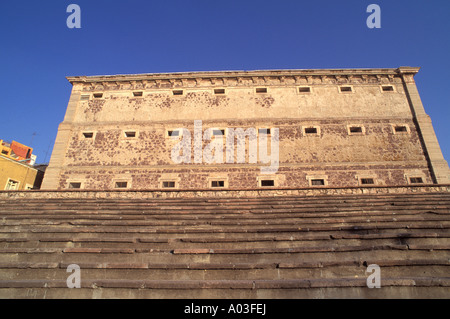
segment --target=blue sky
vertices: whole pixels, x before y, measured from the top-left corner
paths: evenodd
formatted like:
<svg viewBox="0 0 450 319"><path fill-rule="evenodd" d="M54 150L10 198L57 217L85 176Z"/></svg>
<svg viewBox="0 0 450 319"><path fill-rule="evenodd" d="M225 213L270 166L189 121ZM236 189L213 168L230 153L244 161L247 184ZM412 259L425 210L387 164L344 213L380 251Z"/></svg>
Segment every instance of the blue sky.
<svg viewBox="0 0 450 319"><path fill-rule="evenodd" d="M114 1L110 0L25 0L0 0L0 139L15 140L33 147L40 163L49 161L59 123L63 120L72 87L65 76L227 70L295 69L326 68L395 68L401 66L418 66L422 68L415 79L426 110L431 117L445 159L450 160L450 77L447 73L450 69L450 1L446 0L370 0L318 0L310 1L294 0L260 1L170 0L159 1L141 0ZM66 7L73 2L81 7L81 29L68 29ZM368 29L366 7L373 3L381 6L381 29Z"/></svg>

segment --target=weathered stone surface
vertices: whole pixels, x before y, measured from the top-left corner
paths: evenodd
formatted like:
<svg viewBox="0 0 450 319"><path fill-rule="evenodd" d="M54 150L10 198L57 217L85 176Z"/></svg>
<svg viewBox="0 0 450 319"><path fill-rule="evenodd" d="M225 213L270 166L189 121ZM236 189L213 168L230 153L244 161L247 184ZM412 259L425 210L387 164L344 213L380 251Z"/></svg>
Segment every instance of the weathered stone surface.
<svg viewBox="0 0 450 319"><path fill-rule="evenodd" d="M0 199L0 238L9 240L0 240L0 297L7 298L162 298L447 298L450 287L450 194L443 185L431 192L428 187L416 188L426 192L411 192L412 188L386 187L378 194L350 194L319 196L279 196L204 198L151 198L79 197L77 192L41 192L41 194L75 194L66 198L55 196L32 198L37 194ZM366 268L372 264L380 265L381 272L381 289L368 289ZM68 265L80 266L82 289L67 289ZM108 219L116 223L104 224Z"/></svg>
<svg viewBox="0 0 450 319"><path fill-rule="evenodd" d="M252 189L260 187L262 163L237 162L237 146L233 142L233 161L209 164L204 160L194 161L194 150L203 150L210 140L201 141L198 145L191 144L191 163L175 164L171 157L171 150L179 142L168 137L168 131L185 128L194 136L194 121L202 120L202 129L214 128L226 130L254 128L257 133L260 128L279 129L279 168L272 176L275 187L309 187L313 178L323 178L326 187L364 186L361 178L373 178L374 186L410 184L410 177L421 178L424 184L450 183L450 171L440 149L430 120L423 108L413 77L419 68L402 67L397 69L298 70L201 72L177 74L144 74L121 76L68 77L73 87L64 122L60 125L54 150L43 183L42 189L68 189L73 182L80 183L82 189L102 190L113 189L117 181L127 182L126 189L161 189L164 180L174 181L176 189L211 189L210 180L220 178L227 189ZM314 127L317 133L307 135L305 128ZM351 92L340 92L340 86L352 87ZM302 93L300 87L310 87L310 92ZM256 88L266 88L266 93L258 93ZM174 89L181 91L183 95L174 95ZM209 197L203 191L195 195ZM140 98L133 95L136 91L142 93ZM214 89L220 89L224 92L218 95ZM351 127L361 128L353 133ZM83 133L93 134L87 139ZM388 84L390 91L382 90ZM128 131L133 132L132 137L126 135ZM246 145L247 156L250 148Z"/></svg>

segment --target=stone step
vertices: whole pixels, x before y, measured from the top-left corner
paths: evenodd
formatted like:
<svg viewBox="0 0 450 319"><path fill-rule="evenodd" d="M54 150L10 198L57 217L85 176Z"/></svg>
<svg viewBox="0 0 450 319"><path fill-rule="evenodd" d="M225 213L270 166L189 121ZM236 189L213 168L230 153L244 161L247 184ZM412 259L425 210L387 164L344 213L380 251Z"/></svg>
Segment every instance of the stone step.
<svg viewBox="0 0 450 319"><path fill-rule="evenodd" d="M212 264L233 264L252 263L256 265L260 264L281 263L289 264L301 262L317 263L353 260L357 259L370 264L380 260L415 259L449 259L449 250L426 250L395 249L390 249L362 250L358 249L354 250L349 249L341 251L320 249L316 250L306 249L301 252L270 252L266 253L262 251L244 254L244 253L231 254L219 253L212 254L208 253L196 253L174 254L170 251L152 250L143 250L133 253L114 253L110 251L102 253L94 250L87 250L70 253L63 253L59 250L48 250L40 252L28 250L9 250L4 253L0 253L0 263L7 263L65 263L73 264L94 263L146 263L170 265L177 264L207 263Z"/></svg>
<svg viewBox="0 0 450 319"><path fill-rule="evenodd" d="M208 257L222 255L256 255L306 253L317 253L324 252L335 253L349 251L358 254L362 251L367 251L395 249L401 249L413 252L433 251L442 252L444 257L448 252L450 242L449 238L396 238L392 239L361 240L353 239L347 239L312 241L259 241L223 242L203 242L197 243L187 242L151 243L138 243L132 244L108 242L73 242L69 241L61 242L28 242L4 244L0 244L0 261L7 256L29 256L34 254L41 255L43 259L45 255L88 255L99 254L103 255L120 254L132 254L142 256L147 254L154 256L161 254L190 255L204 255Z"/></svg>
<svg viewBox="0 0 450 319"><path fill-rule="evenodd" d="M32 253L35 248L43 249L43 251L60 252L67 248L80 248L113 249L118 252L133 249L133 254L136 250L142 254L147 250L172 252L176 249L227 249L231 248L242 249L262 248L266 247L277 248L288 248L300 246L311 247L327 245L335 247L356 246L365 246L369 243L374 246L393 245L401 244L410 246L419 245L428 247L441 244L445 245L449 244L449 233L425 232L416 233L410 231L401 233L349 234L336 233L298 234L294 236L284 235L261 234L257 233L246 236L242 235L235 237L219 237L210 235L206 237L175 237L167 236L158 238L152 237L102 237L94 234L79 236L38 237L27 239L22 237L14 238L0 238L0 248L11 249L22 249L17 251L23 251L27 254Z"/></svg>
<svg viewBox="0 0 450 319"><path fill-rule="evenodd" d="M322 245L318 246L310 245L287 245L291 247L262 247L240 248L208 248L206 245L201 248L178 248L172 249L168 248L142 247L133 248L115 247L60 247L56 248L14 247L0 248L0 255L5 254L32 254L36 255L55 254L79 254L84 255L105 254L154 254L159 253L175 255L254 255L281 254L321 253L346 252L354 252L384 250L432 251L445 251L446 255L450 249L450 243L422 243L402 244L388 243L376 245L371 244L359 245Z"/></svg>
<svg viewBox="0 0 450 319"><path fill-rule="evenodd" d="M85 242L122 243L175 243L179 242L190 243L225 243L248 242L271 242L286 241L290 242L295 241L315 241L345 239L370 240L385 239L401 239L405 240L413 238L450 238L450 231L446 230L432 231L413 231L405 229L405 230L393 232L389 230L382 232L359 234L351 232L337 231L332 232L298 233L294 235L255 233L243 235L237 235L232 237L214 236L209 235L201 236L185 234L177 236L146 236L122 234L118 234L120 236L100 236L96 234L74 235L73 234L54 236L42 236L38 233L28 233L25 238L23 233L12 233L19 237L15 237L4 234L0 238L0 243L19 243L37 241L41 243L50 242L66 242L81 243Z"/></svg>
<svg viewBox="0 0 450 319"><path fill-rule="evenodd" d="M68 212L64 214L34 214L2 213L3 218L0 222L0 225L13 225L14 222L27 223L44 223L69 222L73 220L105 221L150 221L161 222L210 221L214 222L221 221L230 223L234 221L238 222L242 220L247 221L259 221L264 222L289 219L314 218L346 218L363 217L368 218L372 217L401 216L412 216L430 214L438 216L450 216L450 211L438 209L428 210L418 210L408 210L362 211L317 212L266 213L244 213L222 214L157 214L159 215L138 213L130 214L122 214L118 213L114 214L99 213L93 214Z"/></svg>
<svg viewBox="0 0 450 319"><path fill-rule="evenodd" d="M292 208L313 208L317 209L329 207L339 207L343 206L352 207L362 204L366 206L406 206L410 205L412 200L414 204L424 205L426 202L449 207L450 201L448 194L446 197L438 198L432 198L396 199L390 201L376 200L378 201L363 199L358 201L352 200L342 200L334 201L329 199L325 200L311 202L299 201L286 201L283 197L283 201L264 203L266 202L227 203L223 203L218 204L207 202L200 203L188 201L182 201L170 204L166 202L157 203L153 202L149 203L141 203L132 201L128 202L112 203L110 204L97 201L88 202L84 200L80 200L75 202L66 202L62 201L56 204L35 202L28 202L12 201L3 203L1 210L28 210L29 208L52 209L59 209L65 207L72 209L76 204L77 210L89 209L94 210L100 206L105 210L111 210L142 209L158 211L161 210L172 210L177 211L181 210L204 209L208 209L215 210L219 209L226 210L233 210L240 209L244 210L255 209L269 209L276 207L287 209Z"/></svg>
<svg viewBox="0 0 450 319"><path fill-rule="evenodd" d="M375 212L365 212L333 214L307 213L273 214L269 213L255 214L244 214L199 216L194 214L188 215L172 215L164 219L161 215L156 218L152 216L138 216L134 218L116 218L108 218L102 215L91 218L87 215L67 214L64 216L58 217L42 215L38 218L32 215L14 215L2 214L3 218L0 222L0 226L14 225L18 223L23 224L32 223L54 223L85 224L89 223L104 224L124 223L140 225L147 225L151 223L155 223L155 225L172 224L176 225L184 223L203 223L230 224L243 222L250 223L275 223L281 221L285 222L292 221L313 221L317 220L330 221L342 220L357 221L379 220L396 218L413 220L416 219L443 220L450 219L450 214L446 211L422 210L411 211L407 210L399 211Z"/></svg>
<svg viewBox="0 0 450 319"><path fill-rule="evenodd" d="M41 218L52 219L60 218L65 219L81 218L104 219L108 218L115 219L163 219L167 220L188 219L255 219L305 217L315 217L348 216L387 215L396 214L413 215L425 213L432 213L438 215L450 215L450 208L440 208L436 206L421 207L417 206L407 208L391 207L384 209L367 209L367 207L360 206L356 209L346 209L306 210L278 210L274 209L268 210L243 212L235 211L220 212L218 211L180 211L175 213L167 212L165 213L135 210L131 211L103 211L100 209L94 212L78 211L46 211L42 212L26 211L12 211L2 212L1 215L9 219L32 218L41 219Z"/></svg>
<svg viewBox="0 0 450 319"><path fill-rule="evenodd" d="M120 263L114 262L98 263L82 263L78 264L81 269L170 269L201 270L226 270L241 269L245 270L260 269L298 269L327 268L345 266L366 267L370 264L376 264L383 268L411 266L450 266L450 259L413 259L409 260L395 259L375 259L370 262L358 260L346 260L315 262L283 262L275 263L219 263L215 264L209 263L183 263L163 264L139 262L135 263ZM71 264L60 262L44 262L40 263L24 262L0 262L0 269L66 269Z"/></svg>
<svg viewBox="0 0 450 319"><path fill-rule="evenodd" d="M90 289L103 288L151 289L240 289L295 289L320 288L367 287L366 278L341 278L337 279L300 279L278 280L139 280L115 279L85 280L81 281L81 287ZM450 287L450 277L403 277L401 278L383 278L383 287L397 286L412 287ZM33 280L0 280L0 288L67 288L66 280L56 280L37 279Z"/></svg>
<svg viewBox="0 0 450 319"><path fill-rule="evenodd" d="M419 298L442 299L448 294L449 288L444 286L434 285L422 281L420 286L386 286L383 290L364 287L331 287L327 288L321 287L311 287L303 289L298 288L248 289L215 289L211 288L207 289L200 288L194 289L140 289L118 288L100 288L96 286L92 288L71 289L63 288L0 288L0 298L5 299L15 298L26 299L137 299L218 299L222 300L239 299L245 300L254 299L304 299L377 299L383 298L394 299L415 299Z"/></svg>
<svg viewBox="0 0 450 319"><path fill-rule="evenodd" d="M0 201L0 296L52 295L59 290L59 296L120 296L144 296L149 297L192 296L193 291L201 295L228 297L255 296L259 297L302 296L329 294L336 297L333 291L371 294L367 291L365 270L369 264L378 264L382 269L383 286L395 291L413 295L424 289L431 295L443 296L448 288L448 280L450 253L450 194L409 194L405 195L379 195L223 199L219 198L195 199L99 200L61 199L53 200ZM69 274L65 270L69 264L79 264L82 270L84 287L75 292L67 288L65 280Z"/></svg>
<svg viewBox="0 0 450 319"><path fill-rule="evenodd" d="M352 277L357 278L367 278L367 267L353 265L315 266L311 265L301 266L290 264L280 264L276 265L264 264L255 266L243 264L228 265L220 264L190 264L186 265L178 264L167 266L152 264L148 265L142 264L123 264L115 263L95 264L79 263L82 280L103 279L110 280L114 279L143 280L233 280L239 279L260 280L301 279L322 279L331 278L335 279ZM67 267L45 268L1 268L0 280L31 280L36 279L65 280L68 276ZM448 273L450 266L428 263L426 265L380 266L380 271L382 278L411 277L439 277L439 274Z"/></svg>
<svg viewBox="0 0 450 319"><path fill-rule="evenodd" d="M208 225L173 227L175 226L105 226L101 225L97 226L63 225L38 225L6 226L0 227L0 234L18 233L63 234L84 234L88 233L107 234L187 234L214 233L219 234L266 233L294 233L336 231L345 231L362 232L393 229L420 229L424 230L439 229L450 229L450 221L435 218L428 220L421 218L407 220L399 221L394 219L381 222L339 223L296 223L292 225Z"/></svg>
<svg viewBox="0 0 450 319"><path fill-rule="evenodd" d="M337 200L327 199L312 201L287 201L283 198L276 202L267 202L223 203L212 203L208 202L198 203L190 201L183 201L171 203L165 202L158 203L154 202L146 203L142 203L131 201L127 202L105 203L101 201L93 201L79 200L75 202L67 202L61 201L57 203L45 203L29 201L24 202L20 201L11 201L2 203L2 210L7 209L19 210L22 209L26 210L30 208L45 209L52 209L69 208L74 209L75 204L77 209L95 209L100 207L106 210L124 210L128 209L163 210L204 209L222 209L226 210L235 209L269 209L273 207L288 208L310 208L335 207L346 206L351 207L363 204L366 206L406 206L412 203L423 204L430 203L448 206L450 201L449 196L439 198L419 198L383 200L366 199L356 200Z"/></svg>

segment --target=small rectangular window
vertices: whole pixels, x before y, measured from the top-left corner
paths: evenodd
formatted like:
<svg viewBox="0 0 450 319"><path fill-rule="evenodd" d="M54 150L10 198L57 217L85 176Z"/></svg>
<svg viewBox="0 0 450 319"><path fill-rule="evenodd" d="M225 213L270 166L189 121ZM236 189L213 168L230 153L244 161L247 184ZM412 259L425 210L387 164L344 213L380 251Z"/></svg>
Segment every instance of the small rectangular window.
<svg viewBox="0 0 450 319"><path fill-rule="evenodd" d="M410 179L410 183L414 184L423 183L423 179L420 177L411 177Z"/></svg>
<svg viewBox="0 0 450 319"><path fill-rule="evenodd" d="M2 152L1 153L5 155L8 155L8 151L6 150L2 150Z"/></svg>
<svg viewBox="0 0 450 319"><path fill-rule="evenodd" d="M214 129L213 132L213 136L224 136L225 134L225 130L223 129Z"/></svg>
<svg viewBox="0 0 450 319"><path fill-rule="evenodd" d="M305 134L317 134L317 128L313 127L307 127L309 128L305 128Z"/></svg>
<svg viewBox="0 0 450 319"><path fill-rule="evenodd" d="M120 182L116 182L115 184L115 188L127 188L128 184L128 182L123 182L124 181Z"/></svg>
<svg viewBox="0 0 450 319"><path fill-rule="evenodd" d="M103 93L94 93L93 96L95 98L102 98L103 97Z"/></svg>
<svg viewBox="0 0 450 319"><path fill-rule="evenodd" d="M163 181L162 185L164 189L165 188L175 188L175 182L173 181Z"/></svg>
<svg viewBox="0 0 450 319"><path fill-rule="evenodd" d="M69 185L69 189L80 189L81 187L81 183L79 182L71 182Z"/></svg>
<svg viewBox="0 0 450 319"><path fill-rule="evenodd" d="M143 96L143 92L141 91L135 91L134 93L133 91L133 96L136 97L142 97Z"/></svg>
<svg viewBox="0 0 450 319"><path fill-rule="evenodd" d="M311 92L311 88L309 87L300 87L299 89L299 93L309 93Z"/></svg>
<svg viewBox="0 0 450 319"><path fill-rule="evenodd" d="M84 101L89 100L90 96L88 95L81 95L80 100L80 101Z"/></svg>
<svg viewBox="0 0 450 319"><path fill-rule="evenodd" d="M258 133L261 134L265 134L270 135L271 133L271 132L270 128L260 128L259 130L258 128Z"/></svg>
<svg viewBox="0 0 450 319"><path fill-rule="evenodd" d="M173 90L172 93L173 91L173 95L179 96L183 95L183 90Z"/></svg>
<svg viewBox="0 0 450 319"><path fill-rule="evenodd" d="M350 127L350 132L353 133L362 133L362 127L356 126L352 127Z"/></svg>
<svg viewBox="0 0 450 319"><path fill-rule="evenodd" d="M214 94L225 94L225 89L214 89Z"/></svg>
<svg viewBox="0 0 450 319"><path fill-rule="evenodd" d="M220 181L211 181L211 187L224 187L225 183L223 180L218 180Z"/></svg>
<svg viewBox="0 0 450 319"><path fill-rule="evenodd" d="M126 130L125 135L127 138L132 138L136 137L136 132L134 131L127 131Z"/></svg>
<svg viewBox="0 0 450 319"><path fill-rule="evenodd" d="M88 139L92 139L94 135L94 133L92 132L83 132L83 134L84 138Z"/></svg>
<svg viewBox="0 0 450 319"><path fill-rule="evenodd" d="M385 92L392 92L394 91L394 87L389 85L390 86L382 86L382 91Z"/></svg>
<svg viewBox="0 0 450 319"><path fill-rule="evenodd" d="M9 179L6 185L5 190L17 190L19 185L19 182L11 179Z"/></svg>
<svg viewBox="0 0 450 319"><path fill-rule="evenodd" d="M261 186L264 187L270 187L275 185L274 180L261 180Z"/></svg>
<svg viewBox="0 0 450 319"><path fill-rule="evenodd" d="M311 181L311 185L314 186L321 186L325 185L325 183L324 179L312 179Z"/></svg>
<svg viewBox="0 0 450 319"><path fill-rule="evenodd" d="M395 126L395 132L407 132L407 127L405 126Z"/></svg>
<svg viewBox="0 0 450 319"><path fill-rule="evenodd" d="M168 136L171 136L176 137L180 136L180 132L177 130L169 130L168 132Z"/></svg>
<svg viewBox="0 0 450 319"><path fill-rule="evenodd" d="M364 185L374 184L374 179L372 178L361 178L361 184Z"/></svg>
<svg viewBox="0 0 450 319"><path fill-rule="evenodd" d="M267 88L256 88L256 93L267 93Z"/></svg>
<svg viewBox="0 0 450 319"><path fill-rule="evenodd" d="M352 87L348 86L344 86L340 87L340 92L352 92Z"/></svg>

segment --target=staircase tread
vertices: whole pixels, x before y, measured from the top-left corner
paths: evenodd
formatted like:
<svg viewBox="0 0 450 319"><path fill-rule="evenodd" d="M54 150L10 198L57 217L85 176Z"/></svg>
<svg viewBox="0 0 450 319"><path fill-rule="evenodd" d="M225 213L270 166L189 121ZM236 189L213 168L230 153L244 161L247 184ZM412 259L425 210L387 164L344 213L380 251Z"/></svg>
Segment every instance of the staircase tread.
<svg viewBox="0 0 450 319"><path fill-rule="evenodd" d="M74 199L0 199L0 290L23 296L30 290L47 290L67 288L67 267L72 264L78 264L83 274L82 285L85 296L92 296L92 290L162 291L187 292L193 289L225 290L232 296L234 291L292 291L300 289L367 289L367 265L374 264L381 266L383 286L404 289L432 288L440 297L450 285L449 271L450 261L450 193L389 194L341 195L220 198Z"/></svg>

